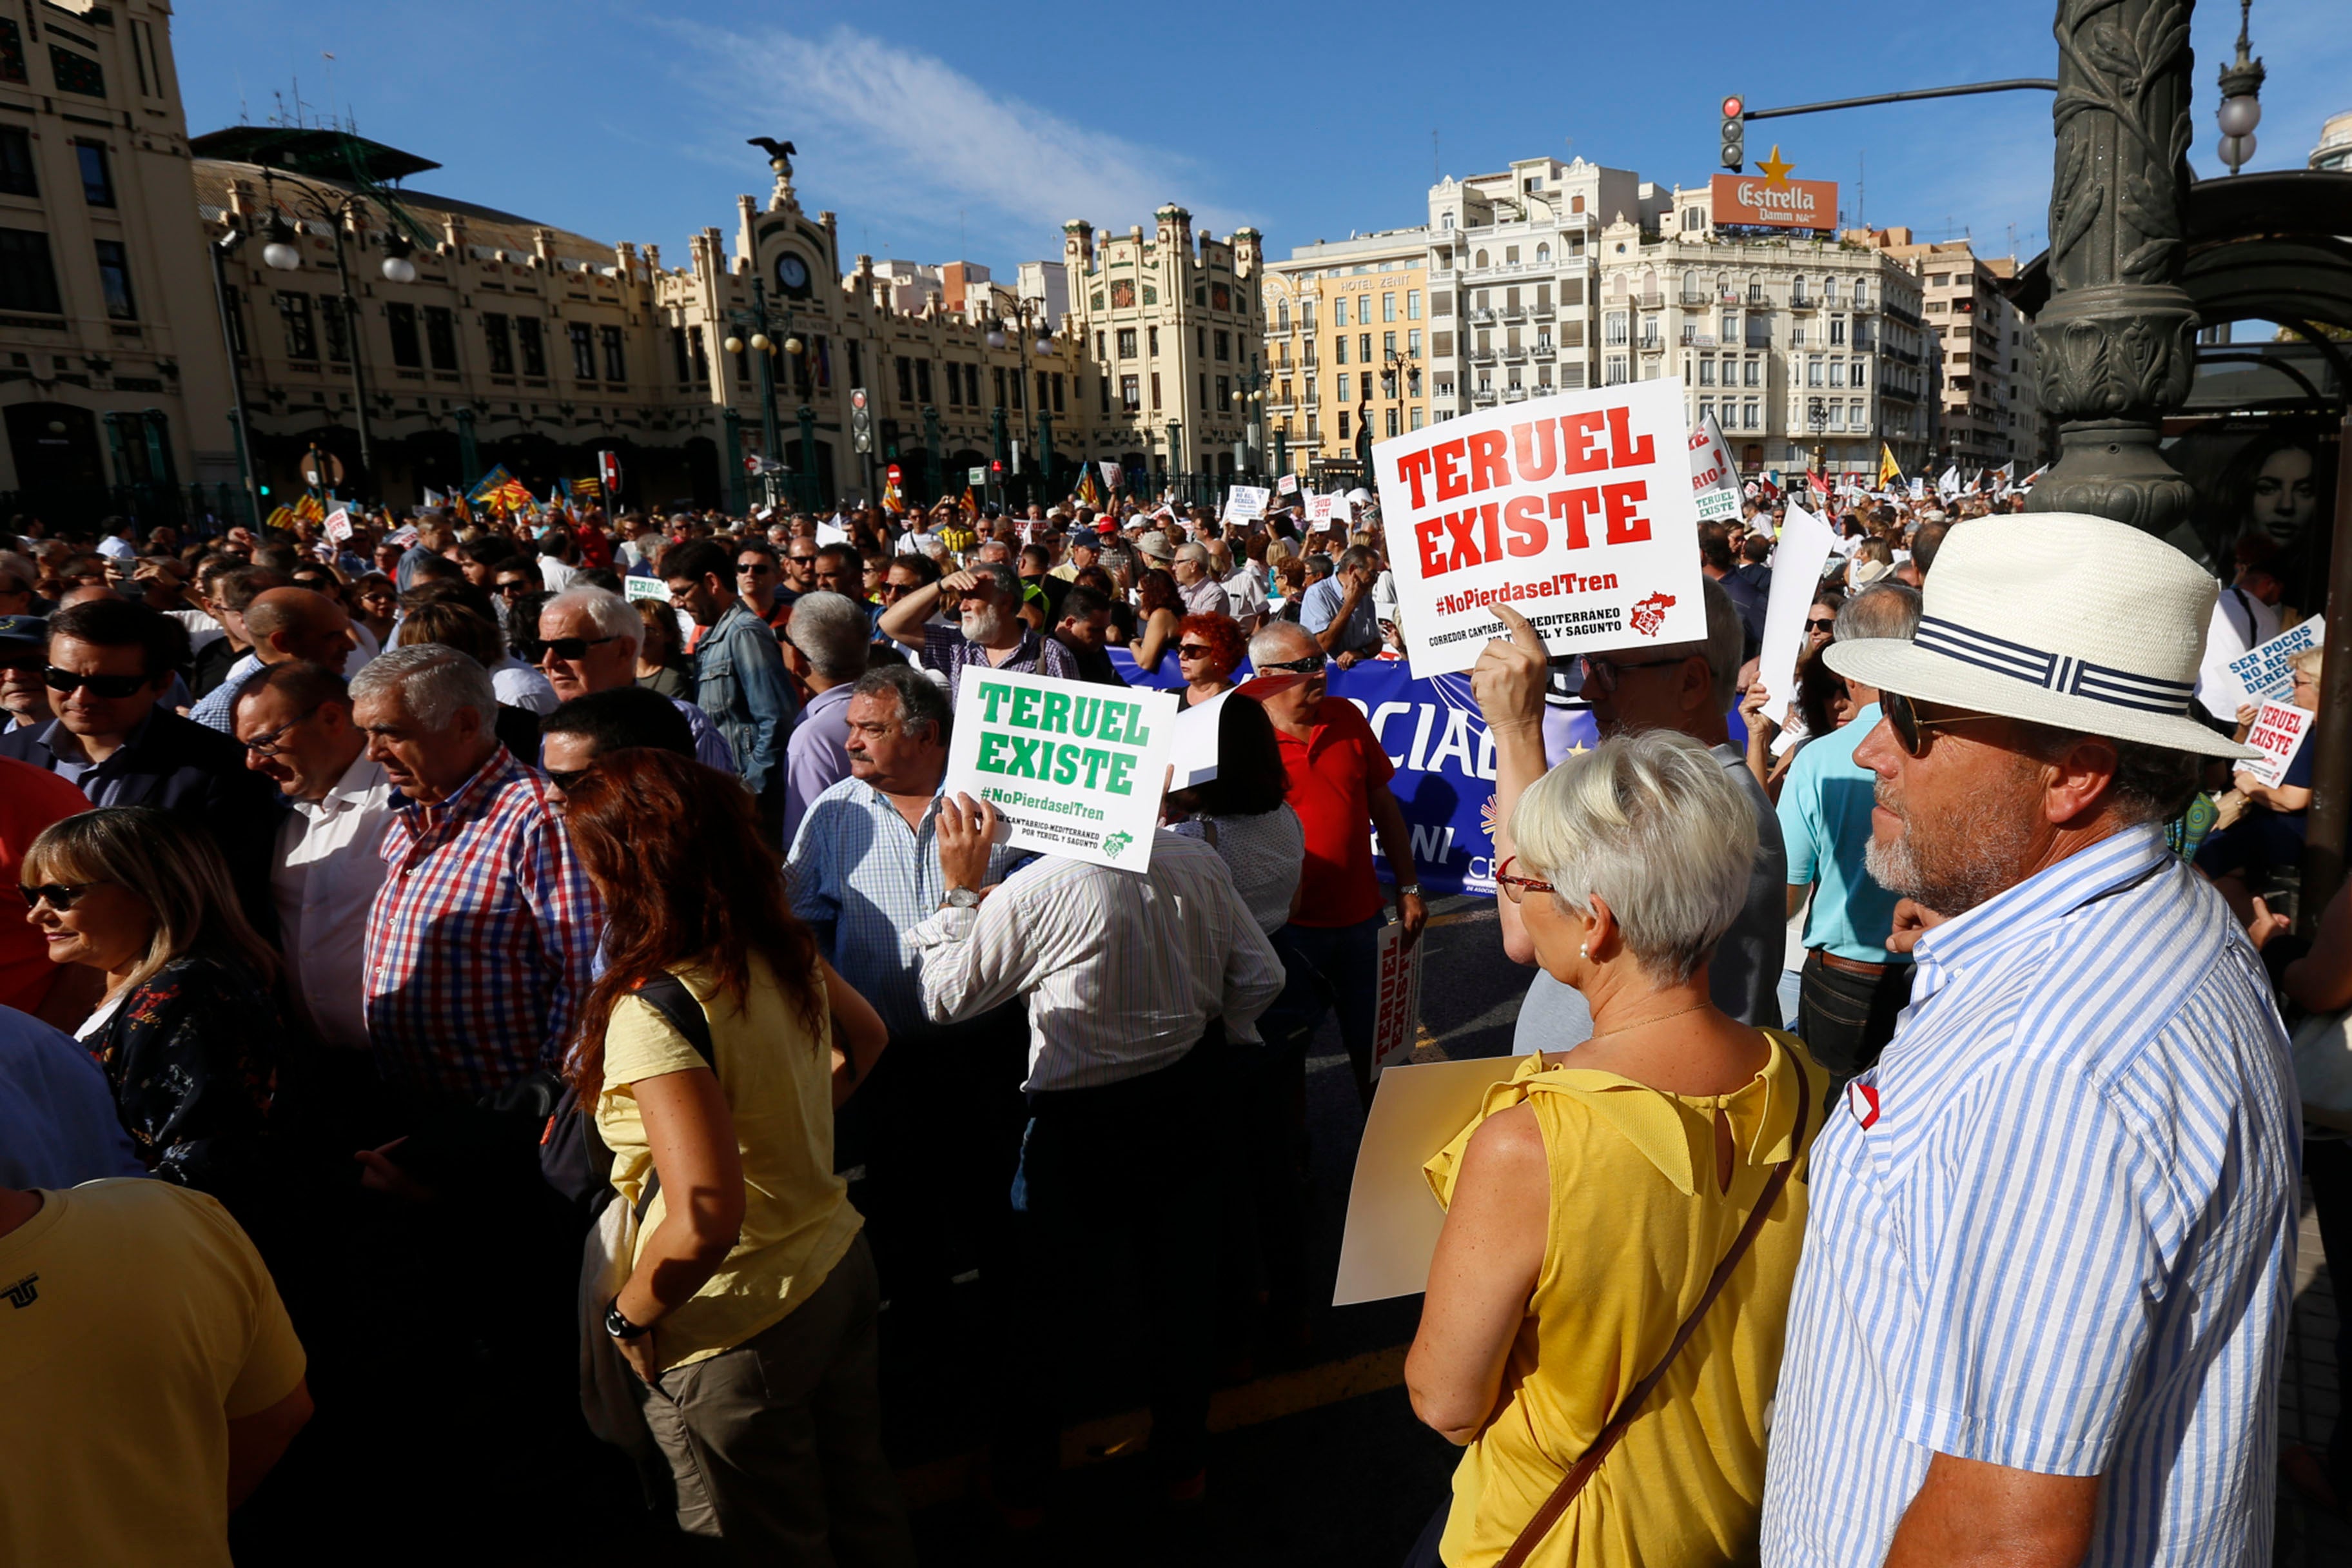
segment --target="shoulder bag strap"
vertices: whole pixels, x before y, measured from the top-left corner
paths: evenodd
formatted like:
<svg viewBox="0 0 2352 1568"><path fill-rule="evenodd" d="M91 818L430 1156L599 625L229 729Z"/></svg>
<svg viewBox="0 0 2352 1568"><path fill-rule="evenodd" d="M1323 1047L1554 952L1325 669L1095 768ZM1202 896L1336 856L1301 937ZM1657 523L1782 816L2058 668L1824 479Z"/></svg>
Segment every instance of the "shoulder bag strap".
<svg viewBox="0 0 2352 1568"><path fill-rule="evenodd" d="M643 984L633 993L675 1026L715 1073L715 1045L704 1008L683 981L666 972ZM635 1208L635 1217L640 1223L661 1187L658 1169L650 1171Z"/></svg>
<svg viewBox="0 0 2352 1568"><path fill-rule="evenodd" d="M1719 1295L1737 1266L1749 1248L1780 1196L1803 1151L1810 1115L1811 1093L1804 1069L1791 1056L1801 1088L1792 1129L1790 1156L1775 1168L1738 1237L1715 1270L1701 1299L1680 1327L1662 1359L1626 1395L1588 1450L1569 1469L1496 1564L1495 1568L1523 1568L1523 1564L1626 1432L1643 1404L1660 1384Z"/></svg>

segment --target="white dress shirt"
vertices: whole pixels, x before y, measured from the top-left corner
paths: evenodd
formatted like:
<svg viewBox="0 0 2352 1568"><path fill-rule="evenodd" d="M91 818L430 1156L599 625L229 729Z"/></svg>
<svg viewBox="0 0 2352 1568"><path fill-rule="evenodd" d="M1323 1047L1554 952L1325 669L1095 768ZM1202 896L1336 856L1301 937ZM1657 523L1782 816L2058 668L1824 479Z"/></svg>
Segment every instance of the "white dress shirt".
<svg viewBox="0 0 2352 1568"><path fill-rule="evenodd" d="M332 1048L366 1049L369 1042L364 1018L363 948L372 904L388 867L378 852L385 826L394 815L393 788L383 767L362 752L321 802L299 801L280 830L272 871L272 889L289 972L289 990L307 1012L322 1043Z"/></svg>
<svg viewBox="0 0 2352 1568"><path fill-rule="evenodd" d="M975 909L943 908L908 933L920 957L923 1007L931 1022L946 1024L974 1016L1017 996L1025 997L1032 1031L1027 1091L1097 1087L1141 1076L1179 1061L1197 1044L1210 1021L1222 1018L1229 1039L1255 1042L1255 1022L1282 989L1286 972L1216 851L1202 842L1158 830L1148 872L1138 873L1055 857L1045 857L1012 875Z"/></svg>

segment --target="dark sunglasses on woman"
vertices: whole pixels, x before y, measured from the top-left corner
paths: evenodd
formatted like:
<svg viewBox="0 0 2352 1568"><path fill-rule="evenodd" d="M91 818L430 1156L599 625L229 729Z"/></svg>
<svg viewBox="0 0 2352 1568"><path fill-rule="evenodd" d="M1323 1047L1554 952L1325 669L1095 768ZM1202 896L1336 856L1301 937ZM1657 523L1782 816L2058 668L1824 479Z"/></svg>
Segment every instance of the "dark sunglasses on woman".
<svg viewBox="0 0 2352 1568"><path fill-rule="evenodd" d="M71 910L83 894L98 884L68 885L62 884L44 884L40 885L20 885L20 893L28 910L36 908L45 900L56 910L62 912Z"/></svg>

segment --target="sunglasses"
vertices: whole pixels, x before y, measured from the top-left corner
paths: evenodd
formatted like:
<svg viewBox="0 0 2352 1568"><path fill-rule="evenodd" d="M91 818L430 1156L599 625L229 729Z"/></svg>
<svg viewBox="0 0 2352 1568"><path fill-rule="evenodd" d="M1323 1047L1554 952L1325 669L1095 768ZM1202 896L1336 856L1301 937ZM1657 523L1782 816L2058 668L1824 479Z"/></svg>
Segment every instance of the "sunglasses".
<svg viewBox="0 0 2352 1568"><path fill-rule="evenodd" d="M59 913L70 910L82 896L93 887L103 884L93 883L78 885L49 884L37 885L20 885L19 890L28 910L36 909L44 901Z"/></svg>
<svg viewBox="0 0 2352 1568"><path fill-rule="evenodd" d="M1809 630L1823 632L1833 632L1835 624L1834 618L1810 619L1805 623Z"/></svg>
<svg viewBox="0 0 2352 1568"><path fill-rule="evenodd" d="M1328 665L1328 656L1319 653L1291 661L1265 663L1256 667L1261 673L1273 672L1290 672L1310 675L1322 672Z"/></svg>
<svg viewBox="0 0 2352 1568"><path fill-rule="evenodd" d="M147 687L151 682L146 675L87 675L60 668L52 665L45 668L44 679L49 689L68 695L86 686L94 696L103 699L121 699L131 697Z"/></svg>
<svg viewBox="0 0 2352 1568"><path fill-rule="evenodd" d="M793 554L787 557L789 561L798 564L813 564L817 558L814 554Z"/></svg>
<svg viewBox="0 0 2352 1568"><path fill-rule="evenodd" d="M1522 903L1526 893L1550 893L1557 890L1549 882L1511 874L1510 868L1516 863L1517 856L1506 858L1495 873L1495 879L1506 897L1515 904Z"/></svg>
<svg viewBox="0 0 2352 1568"><path fill-rule="evenodd" d="M311 718L320 710L320 706L315 706L265 734L243 742L248 752L258 757L268 758L278 755L280 750L279 742L290 730Z"/></svg>
<svg viewBox="0 0 2352 1568"><path fill-rule="evenodd" d="M1935 731L1956 724L1999 718L2002 716L1981 713L1933 718L1921 717L1911 699L1897 693L1882 691L1880 695L1881 710L1903 751L1915 760L1924 758L1931 745Z"/></svg>
<svg viewBox="0 0 2352 1568"><path fill-rule="evenodd" d="M547 775L553 785L568 794L593 768L582 768L573 770L550 770Z"/></svg>
<svg viewBox="0 0 2352 1568"><path fill-rule="evenodd" d="M546 639L541 644L544 652L564 661L575 661L584 658L588 648L618 640L616 635L595 638L564 637Z"/></svg>
<svg viewBox="0 0 2352 1568"><path fill-rule="evenodd" d="M739 575L761 575L772 574L778 569L765 561L756 560L739 563L737 570Z"/></svg>
<svg viewBox="0 0 2352 1568"><path fill-rule="evenodd" d="M1180 645L1178 651L1181 659L1192 659L1210 658L1214 654L1213 648L1202 645Z"/></svg>
<svg viewBox="0 0 2352 1568"><path fill-rule="evenodd" d="M502 596L519 596L535 590L535 584L524 580L500 581L497 585L497 590Z"/></svg>

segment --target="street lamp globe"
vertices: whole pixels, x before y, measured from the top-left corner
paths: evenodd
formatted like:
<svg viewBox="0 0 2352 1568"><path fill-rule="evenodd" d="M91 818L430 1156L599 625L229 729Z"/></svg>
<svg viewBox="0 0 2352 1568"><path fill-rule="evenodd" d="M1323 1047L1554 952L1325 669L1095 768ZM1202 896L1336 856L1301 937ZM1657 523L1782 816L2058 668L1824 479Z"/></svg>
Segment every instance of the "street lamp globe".
<svg viewBox="0 0 2352 1568"><path fill-rule="evenodd" d="M772 346L772 342L764 332L755 333L750 341L751 347L761 352L768 352Z"/></svg>
<svg viewBox="0 0 2352 1568"><path fill-rule="evenodd" d="M2253 158L2257 143L2255 137L2250 133L2242 135L2225 134L2220 139L2217 151L2221 162L2235 173Z"/></svg>
<svg viewBox="0 0 2352 1568"><path fill-rule="evenodd" d="M296 244L296 235L282 218L273 218L268 226L268 237L262 253L264 263L274 270L293 271L301 267L301 255Z"/></svg>
<svg viewBox="0 0 2352 1568"><path fill-rule="evenodd" d="M992 329L985 336L986 345L992 349L1001 349L1006 346L1007 337L1002 329Z"/></svg>
<svg viewBox="0 0 2352 1568"><path fill-rule="evenodd" d="M782 347L786 355L796 356L803 353L803 344L797 336L789 336L783 341Z"/></svg>
<svg viewBox="0 0 2352 1568"><path fill-rule="evenodd" d="M393 255L384 258L381 264L382 274L387 280L396 284L407 284L415 282L418 275L415 266L405 256Z"/></svg>
<svg viewBox="0 0 2352 1568"><path fill-rule="evenodd" d="M745 345L740 336L730 335L723 341L723 347L729 353L739 354L743 352Z"/></svg>
<svg viewBox="0 0 2352 1568"><path fill-rule="evenodd" d="M1041 356L1049 355L1053 350L1053 343L1051 339L1040 336L1035 345L1035 353Z"/></svg>
<svg viewBox="0 0 2352 1568"><path fill-rule="evenodd" d="M2228 137L2251 138L2261 120L2261 105L2258 98L2252 95L2241 95L2223 99L2217 109L2217 121L2223 134Z"/></svg>

